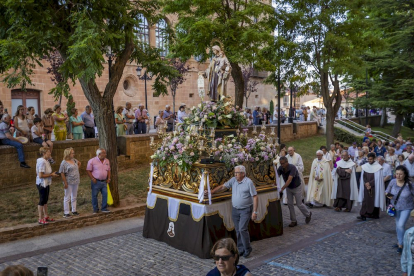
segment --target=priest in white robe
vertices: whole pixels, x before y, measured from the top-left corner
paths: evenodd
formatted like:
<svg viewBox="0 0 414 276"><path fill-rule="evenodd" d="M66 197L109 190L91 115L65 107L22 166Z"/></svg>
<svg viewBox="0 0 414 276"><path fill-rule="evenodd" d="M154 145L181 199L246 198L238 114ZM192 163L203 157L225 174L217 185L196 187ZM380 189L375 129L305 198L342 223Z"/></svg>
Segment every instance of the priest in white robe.
<svg viewBox="0 0 414 276"><path fill-rule="evenodd" d="M385 191L383 177L383 168L379 163L375 161L375 153L368 153L368 163L361 166L362 170L361 174L359 196L358 201L362 203L360 214L357 218L364 221L369 218L379 219L380 209L384 211L386 209L385 198Z"/></svg>
<svg viewBox="0 0 414 276"><path fill-rule="evenodd" d="M352 160L347 150L343 150L341 154L341 160L337 161L337 166L334 177L334 182L332 192L332 199L334 199L334 205L335 211L340 212L344 207L344 212L350 212L353 205L357 206L358 196L358 189L356 176L355 172L355 168L356 164Z"/></svg>
<svg viewBox="0 0 414 276"><path fill-rule="evenodd" d="M303 194L303 198L306 198L307 189L308 189L307 185L305 183L303 175L304 167L303 161L301 157L297 152L296 154L294 147L289 147L288 149L288 153L287 157L289 164L293 164L296 168L299 174L299 175L303 189L302 190Z"/></svg>
<svg viewBox="0 0 414 276"><path fill-rule="evenodd" d="M311 171L309 178L308 188L306 200L309 207L317 207L332 206L333 200L331 200L332 189L333 183L330 169L330 165L328 161L323 158L323 153L320 149L316 153L317 158L315 158L312 164Z"/></svg>

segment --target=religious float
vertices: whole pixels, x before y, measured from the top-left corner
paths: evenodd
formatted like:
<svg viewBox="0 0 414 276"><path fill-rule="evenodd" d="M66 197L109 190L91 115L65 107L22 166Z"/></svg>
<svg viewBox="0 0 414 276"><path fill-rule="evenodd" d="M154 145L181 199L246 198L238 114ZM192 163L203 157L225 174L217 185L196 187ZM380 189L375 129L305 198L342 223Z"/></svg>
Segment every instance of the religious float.
<svg viewBox="0 0 414 276"><path fill-rule="evenodd" d="M240 127L246 123L244 115L234 107L230 97L226 97L222 90L217 92L219 100L210 89L211 101L205 101L192 108L190 113L184 124L177 125L173 132L166 133L167 125L159 127L157 132L161 142L157 143L152 136L150 145L154 153L152 159L143 236L164 242L176 248L196 255L201 258L210 258L210 251L215 242L221 238L230 237L237 240L232 219L231 191L211 194L211 190L234 177L234 167L243 164L246 168L246 174L255 184L259 199L258 216L256 221L250 221L249 230L251 242L283 234L283 224L279 194L277 190L273 160L276 156L276 136L273 127L269 136L265 136L266 125L262 125L259 134L256 125L251 132ZM203 91L199 90L200 95L203 101Z"/></svg>

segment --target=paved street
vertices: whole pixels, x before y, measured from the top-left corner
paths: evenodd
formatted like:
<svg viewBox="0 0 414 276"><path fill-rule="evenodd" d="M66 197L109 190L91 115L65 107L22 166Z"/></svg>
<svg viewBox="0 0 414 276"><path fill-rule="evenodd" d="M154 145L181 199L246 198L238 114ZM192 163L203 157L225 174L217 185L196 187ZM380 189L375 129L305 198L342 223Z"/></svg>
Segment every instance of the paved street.
<svg viewBox="0 0 414 276"><path fill-rule="evenodd" d="M253 254L247 259L241 257L241 262L251 269L254 275L400 275L399 256L391 247L396 241L394 220L383 213L380 220L356 221L358 207L351 213L335 213L332 208L312 209L313 219L309 225L304 224L304 217L298 216L299 225L292 229L288 227L288 207L282 206L285 227L283 236L264 240L253 243ZM143 219L135 219L101 225L86 229L65 232L35 239L0 245L0 270L10 264L24 264L35 272L37 266L49 266L49 275L204 275L214 267L213 260L204 260L173 248L163 243L142 237ZM410 219L409 227L414 225ZM16 248L13 253L9 248Z"/></svg>

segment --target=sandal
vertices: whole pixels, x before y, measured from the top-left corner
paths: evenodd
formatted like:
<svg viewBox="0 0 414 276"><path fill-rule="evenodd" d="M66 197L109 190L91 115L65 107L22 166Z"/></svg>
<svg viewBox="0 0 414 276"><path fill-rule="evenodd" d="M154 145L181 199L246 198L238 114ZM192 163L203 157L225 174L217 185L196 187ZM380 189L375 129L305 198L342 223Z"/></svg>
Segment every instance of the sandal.
<svg viewBox="0 0 414 276"><path fill-rule="evenodd" d="M337 207L334 209L336 212L341 212L343 210L341 208Z"/></svg>
<svg viewBox="0 0 414 276"><path fill-rule="evenodd" d="M344 212L350 212L350 210L349 209L345 209Z"/></svg>
<svg viewBox="0 0 414 276"><path fill-rule="evenodd" d="M38 222L39 224L44 225L48 224L47 220L46 222L45 219L40 219Z"/></svg>
<svg viewBox="0 0 414 276"><path fill-rule="evenodd" d="M49 217L45 217L44 220L47 222L54 222L55 220L54 219Z"/></svg>

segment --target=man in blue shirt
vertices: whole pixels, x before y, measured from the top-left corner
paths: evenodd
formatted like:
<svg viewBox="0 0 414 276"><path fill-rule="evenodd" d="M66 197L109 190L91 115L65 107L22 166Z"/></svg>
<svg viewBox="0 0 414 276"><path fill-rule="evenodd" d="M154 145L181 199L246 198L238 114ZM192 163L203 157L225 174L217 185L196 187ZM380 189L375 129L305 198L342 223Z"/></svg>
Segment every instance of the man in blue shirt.
<svg viewBox="0 0 414 276"><path fill-rule="evenodd" d="M258 115L260 115L259 111L260 107L256 107L254 111L253 112L253 124L255 125L259 125L260 116Z"/></svg>
<svg viewBox="0 0 414 276"><path fill-rule="evenodd" d="M239 252L239 254L247 258L250 254L252 250L250 243L250 236L248 231L248 227L250 219L255 220L257 219L258 198L256 190L252 180L245 176L246 172L244 166L240 165L235 167L235 177L232 178L227 182L217 187L211 191L211 194L232 188L232 217L235 227L237 238L237 245Z"/></svg>

